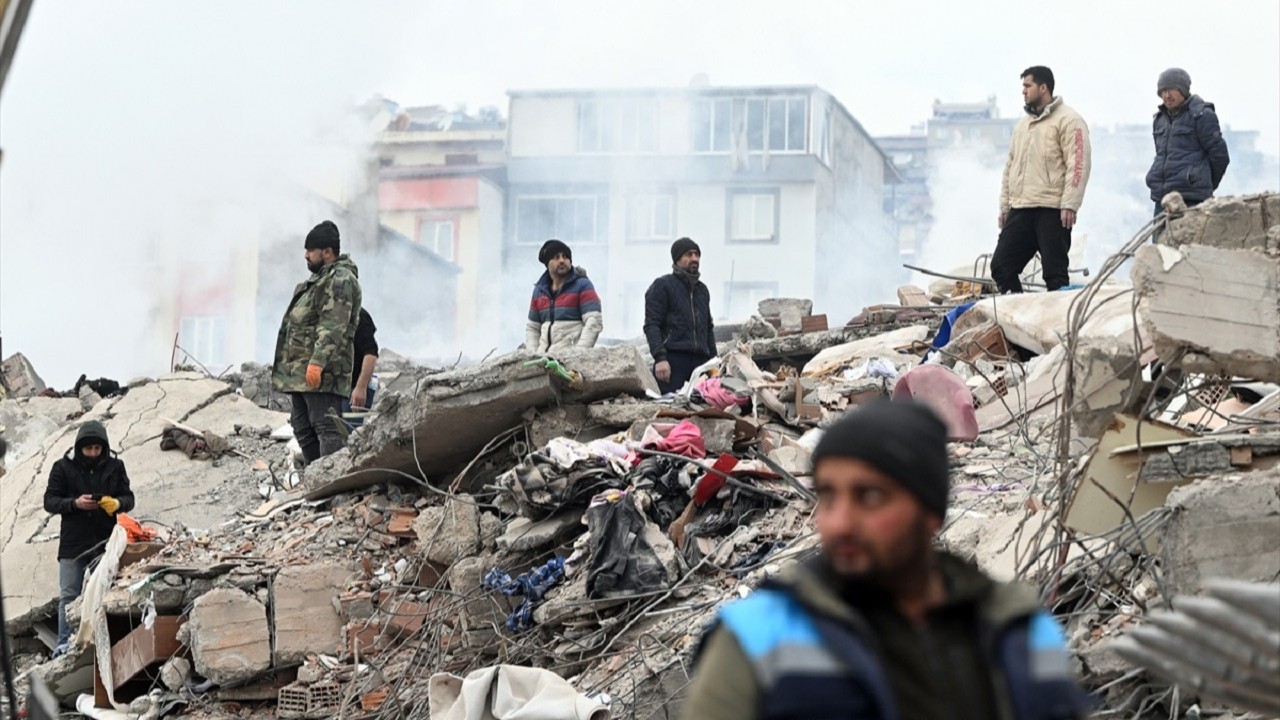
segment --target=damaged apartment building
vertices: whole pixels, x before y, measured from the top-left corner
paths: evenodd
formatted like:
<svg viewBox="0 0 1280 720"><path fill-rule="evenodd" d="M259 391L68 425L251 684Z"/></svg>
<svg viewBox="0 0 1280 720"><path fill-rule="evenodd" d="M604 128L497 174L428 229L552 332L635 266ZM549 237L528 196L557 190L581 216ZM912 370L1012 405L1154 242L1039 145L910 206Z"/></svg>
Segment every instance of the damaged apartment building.
<svg viewBox="0 0 1280 720"><path fill-rule="evenodd" d="M625 343L540 358L518 350L469 367L440 369L384 357L382 394L344 449L297 472L286 418L269 388L269 369L249 362L222 379L188 369L113 386L90 380L72 391L39 390L35 371L18 357L4 364L11 397L0 404L0 421L12 442L0 526L6 615L22 704L59 703L89 717L463 718L497 714L495 702L542 719L677 716L701 630L723 604L751 592L767 575L816 551L809 457L826 424L878 397L911 397L930 404L947 423L952 502L938 542L1000 579L1030 582L1066 628L1076 674L1097 699L1099 717L1214 717L1231 720L1280 714L1273 691L1280 654L1268 642L1280 625L1280 430L1280 194L1216 198L1188 211L1176 196L1079 290L996 297L989 278L941 279L925 287L906 286L849 316L809 299L765 298L720 346L717 361L673 396L661 397L639 348ZM38 506L48 469L87 419L103 421L134 482L137 527L118 527L71 612L79 628L68 654L50 659L50 628L58 593L54 562L58 526Z"/></svg>

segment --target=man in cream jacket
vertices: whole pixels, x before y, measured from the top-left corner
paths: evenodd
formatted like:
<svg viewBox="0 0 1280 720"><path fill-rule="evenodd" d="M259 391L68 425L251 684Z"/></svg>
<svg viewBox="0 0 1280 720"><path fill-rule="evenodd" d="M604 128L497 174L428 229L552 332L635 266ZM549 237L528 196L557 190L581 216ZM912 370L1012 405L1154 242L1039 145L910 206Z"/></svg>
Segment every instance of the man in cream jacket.
<svg viewBox="0 0 1280 720"><path fill-rule="evenodd" d="M1076 222L1090 172L1090 146L1088 126L1081 116L1054 95L1054 78L1051 69L1034 65L1021 74L1026 113L1015 128L1002 180L998 222L1001 232L991 262L992 277L1001 293L1022 293L1019 275L1034 256L1040 254L1045 284L1050 292L1068 285L1068 255L1071 244L1071 232Z"/></svg>

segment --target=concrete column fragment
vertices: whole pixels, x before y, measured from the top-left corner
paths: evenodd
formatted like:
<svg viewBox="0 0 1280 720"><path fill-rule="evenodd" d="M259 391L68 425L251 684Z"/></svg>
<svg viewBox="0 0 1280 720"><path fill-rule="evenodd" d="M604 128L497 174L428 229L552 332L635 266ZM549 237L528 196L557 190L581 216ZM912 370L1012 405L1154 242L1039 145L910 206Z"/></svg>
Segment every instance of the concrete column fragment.
<svg viewBox="0 0 1280 720"><path fill-rule="evenodd" d="M281 569L271 583L271 604L273 623L274 661L277 665L302 661L308 654L338 654L342 647L342 620L332 600L341 594L351 571L336 562L301 566L288 566Z"/></svg>
<svg viewBox="0 0 1280 720"><path fill-rule="evenodd" d="M265 607L254 598L237 589L217 588L203 595L195 601L185 629L196 670L199 674L221 686L232 686L247 681L270 667L271 663L270 637Z"/></svg>

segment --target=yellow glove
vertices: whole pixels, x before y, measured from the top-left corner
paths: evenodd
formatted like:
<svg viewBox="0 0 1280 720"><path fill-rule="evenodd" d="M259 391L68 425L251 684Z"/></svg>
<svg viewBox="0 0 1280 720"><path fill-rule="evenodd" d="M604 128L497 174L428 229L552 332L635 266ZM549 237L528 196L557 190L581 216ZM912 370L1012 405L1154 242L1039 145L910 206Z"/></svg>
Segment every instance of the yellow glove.
<svg viewBox="0 0 1280 720"><path fill-rule="evenodd" d="M110 515L114 515L119 510L120 502L115 498L108 496L103 496L98 503L99 507L101 508Z"/></svg>

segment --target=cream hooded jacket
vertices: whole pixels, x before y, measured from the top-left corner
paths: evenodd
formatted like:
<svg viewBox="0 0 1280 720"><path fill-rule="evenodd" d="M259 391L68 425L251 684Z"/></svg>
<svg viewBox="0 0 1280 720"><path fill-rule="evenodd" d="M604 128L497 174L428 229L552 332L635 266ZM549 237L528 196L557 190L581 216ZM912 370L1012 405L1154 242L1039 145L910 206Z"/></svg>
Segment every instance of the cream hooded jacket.
<svg viewBox="0 0 1280 720"><path fill-rule="evenodd" d="M1087 125L1078 113L1064 104L1061 97L1056 97L1037 116L1025 115L1015 127L1003 176L1000 199L1000 211L1003 216L1011 209L1037 207L1080 210L1091 168L1089 131Z"/></svg>

